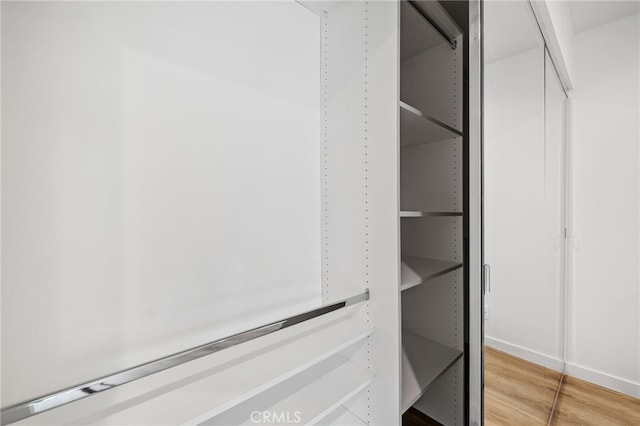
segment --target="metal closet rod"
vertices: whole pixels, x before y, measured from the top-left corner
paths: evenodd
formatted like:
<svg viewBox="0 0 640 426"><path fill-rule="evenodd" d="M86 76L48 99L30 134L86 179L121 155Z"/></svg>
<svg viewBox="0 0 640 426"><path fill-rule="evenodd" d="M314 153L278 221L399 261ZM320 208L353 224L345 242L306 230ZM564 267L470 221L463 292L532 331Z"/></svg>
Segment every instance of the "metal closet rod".
<svg viewBox="0 0 640 426"><path fill-rule="evenodd" d="M425 12L417 5L416 1L409 0L408 2L436 31L450 46L451 48L455 50L457 46L457 41L449 37Z"/></svg>
<svg viewBox="0 0 640 426"><path fill-rule="evenodd" d="M1 425L6 425L61 406L102 392L150 375L188 362L280 330L352 305L369 300L369 291L367 288L364 293L348 298L296 315L255 328L223 338L158 359L72 387L1 409Z"/></svg>

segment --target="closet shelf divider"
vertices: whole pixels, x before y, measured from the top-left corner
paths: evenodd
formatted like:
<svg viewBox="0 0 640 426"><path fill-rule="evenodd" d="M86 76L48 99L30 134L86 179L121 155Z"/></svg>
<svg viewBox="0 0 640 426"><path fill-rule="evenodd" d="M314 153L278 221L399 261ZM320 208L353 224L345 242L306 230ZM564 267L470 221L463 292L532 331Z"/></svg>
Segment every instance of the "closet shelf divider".
<svg viewBox="0 0 640 426"><path fill-rule="evenodd" d="M401 283L400 290L403 291L435 278L439 277L453 271L463 267L463 263L460 262L420 257L407 255L403 255L401 259Z"/></svg>
<svg viewBox="0 0 640 426"><path fill-rule="evenodd" d="M400 112L400 146L405 147L427 143L432 143L441 141L454 139L463 135L463 133L453 127L448 125L437 119L402 101L399 102Z"/></svg>

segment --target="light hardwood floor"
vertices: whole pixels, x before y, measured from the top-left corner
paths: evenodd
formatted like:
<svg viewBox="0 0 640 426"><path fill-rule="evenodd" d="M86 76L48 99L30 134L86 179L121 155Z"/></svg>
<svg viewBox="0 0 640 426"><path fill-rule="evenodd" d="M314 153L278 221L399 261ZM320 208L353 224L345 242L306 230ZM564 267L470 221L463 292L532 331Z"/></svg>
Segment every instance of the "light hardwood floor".
<svg viewBox="0 0 640 426"><path fill-rule="evenodd" d="M485 426L562 426L566 425L595 426L640 426L640 399L630 397L569 376L562 377L560 373L540 366L485 346ZM431 426L439 424L418 411L411 409L403 417L403 426Z"/></svg>
<svg viewBox="0 0 640 426"><path fill-rule="evenodd" d="M584 381L570 376L565 375L552 420L550 424L555 426L562 425L581 425L590 426L611 425L636 426L640 425L640 400Z"/></svg>
<svg viewBox="0 0 640 426"><path fill-rule="evenodd" d="M485 422L486 426L537 425L547 425L561 376L559 372L542 367L485 346Z"/></svg>
<svg viewBox="0 0 640 426"><path fill-rule="evenodd" d="M549 425L557 426L570 425L593 426L640 426L640 400L569 376L565 376L559 389L561 374L485 346L485 422L486 426L507 425ZM558 396L552 416L551 410L558 390Z"/></svg>

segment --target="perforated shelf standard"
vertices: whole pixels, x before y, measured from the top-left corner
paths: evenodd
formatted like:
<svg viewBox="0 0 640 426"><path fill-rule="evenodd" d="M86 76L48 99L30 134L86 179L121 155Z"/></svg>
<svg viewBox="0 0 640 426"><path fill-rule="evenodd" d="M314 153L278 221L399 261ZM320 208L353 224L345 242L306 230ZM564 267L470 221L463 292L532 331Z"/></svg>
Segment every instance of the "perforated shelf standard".
<svg viewBox="0 0 640 426"><path fill-rule="evenodd" d="M405 147L427 143L431 143L455 138L463 135L463 133L435 118L428 115L404 102L400 101L400 146Z"/></svg>
<svg viewBox="0 0 640 426"><path fill-rule="evenodd" d="M463 267L463 263L452 261L403 255L401 261L401 281L400 290L403 291L415 286L419 285L427 281L438 277Z"/></svg>
<svg viewBox="0 0 640 426"><path fill-rule="evenodd" d="M409 408L426 392L430 385L452 366L462 355L462 351L452 348L411 332L403 331L402 336L402 409L403 413Z"/></svg>

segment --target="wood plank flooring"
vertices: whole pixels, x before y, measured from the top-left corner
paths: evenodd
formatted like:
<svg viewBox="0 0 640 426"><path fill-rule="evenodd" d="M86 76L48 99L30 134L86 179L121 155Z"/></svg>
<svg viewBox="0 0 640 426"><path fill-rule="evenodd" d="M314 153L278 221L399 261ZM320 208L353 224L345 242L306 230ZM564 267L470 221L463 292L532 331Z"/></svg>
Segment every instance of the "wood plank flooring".
<svg viewBox="0 0 640 426"><path fill-rule="evenodd" d="M561 373L543 367L485 346L485 422L486 426L513 425L546 425L548 421L560 380Z"/></svg>
<svg viewBox="0 0 640 426"><path fill-rule="evenodd" d="M570 376L564 376L559 389L561 374L485 346L485 422L486 426L507 425L545 425L562 426L566 425L597 426L640 426L640 400L584 381ZM551 412L556 394L558 390L558 398L552 414Z"/></svg>
<svg viewBox="0 0 640 426"><path fill-rule="evenodd" d="M636 426L640 425L640 400L596 385L570 376L565 376L555 409L551 424L555 426L568 425L600 426L605 425Z"/></svg>
<svg viewBox="0 0 640 426"><path fill-rule="evenodd" d="M640 400L584 381L570 376L562 377L560 373L485 346L485 399L484 412L486 426L627 426L640 426ZM412 408L403 415L403 426L432 426L440 424L424 414Z"/></svg>

